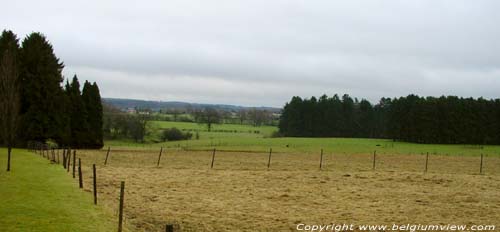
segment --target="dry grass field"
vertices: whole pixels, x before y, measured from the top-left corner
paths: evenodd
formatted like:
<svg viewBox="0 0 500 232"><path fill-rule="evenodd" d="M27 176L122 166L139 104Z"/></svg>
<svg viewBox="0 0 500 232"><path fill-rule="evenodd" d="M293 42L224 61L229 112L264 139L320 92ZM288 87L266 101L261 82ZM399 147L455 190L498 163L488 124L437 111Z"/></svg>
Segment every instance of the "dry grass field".
<svg viewBox="0 0 500 232"><path fill-rule="evenodd" d="M103 166L106 151L78 151L77 156L82 158L85 190L92 191L92 163L97 164L99 204L117 212L120 181L125 181L125 223L134 227L139 231L164 231L165 224L173 222L179 231L294 231L298 223L324 224L337 223L370 224L496 224L500 215L500 158L496 156L484 156L484 175L479 175L480 157L429 155L428 173L424 173L425 155L405 155L377 154L376 171L372 170L372 154L323 154L323 169L319 170L320 154L294 154L272 153L271 166L267 171L268 154L256 153L216 152L214 168L210 170L211 152L190 152L175 150L163 151L160 167L156 167L159 151L113 150L109 156L108 165Z"/></svg>

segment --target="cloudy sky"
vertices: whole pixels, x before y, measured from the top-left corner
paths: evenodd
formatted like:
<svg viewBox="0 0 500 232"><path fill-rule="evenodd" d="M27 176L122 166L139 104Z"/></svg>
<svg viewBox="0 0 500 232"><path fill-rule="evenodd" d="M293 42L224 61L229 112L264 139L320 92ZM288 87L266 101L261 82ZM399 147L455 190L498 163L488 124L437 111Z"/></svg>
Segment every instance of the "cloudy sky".
<svg viewBox="0 0 500 232"><path fill-rule="evenodd" d="M422 0L404 1L394 0L294 1L252 0L244 1L232 0L208 1L204 0L132 1L125 0L101 1L94 0L78 1L7 1L2 3L0 25L15 32L20 38L33 31L43 32L54 46L56 54L66 65L64 73L67 78L77 74L79 78L98 82L103 97L131 98L152 100L234 104L249 106L281 106L295 95L305 97L346 93L375 102L382 96L393 97L413 93L421 95L451 95L496 98L500 98L500 1L441 0Z"/></svg>

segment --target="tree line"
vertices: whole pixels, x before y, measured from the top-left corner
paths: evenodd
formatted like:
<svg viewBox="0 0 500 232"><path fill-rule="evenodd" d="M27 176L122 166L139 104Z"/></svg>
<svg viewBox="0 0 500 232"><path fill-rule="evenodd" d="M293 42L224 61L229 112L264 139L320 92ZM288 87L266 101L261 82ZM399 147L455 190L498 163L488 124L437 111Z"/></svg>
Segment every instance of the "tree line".
<svg viewBox="0 0 500 232"><path fill-rule="evenodd" d="M152 128L148 128L149 124L148 122L152 120L151 116L148 112L138 111L132 114L126 113L116 108L109 104L103 104L103 129L104 137L108 139L132 139L136 142L145 142L145 136L149 133L151 133Z"/></svg>
<svg viewBox="0 0 500 232"><path fill-rule="evenodd" d="M285 136L300 137L341 137L374 138L388 138L400 141L423 143L458 144L500 144L500 99L487 100L482 98L461 98L454 96L430 97L420 97L416 95L409 95L405 97L393 98L383 98L375 105L364 99L360 101L346 94L341 97L337 95L330 97L324 95L319 98L313 97L306 99L294 97L285 105L280 119L279 128L281 134Z"/></svg>
<svg viewBox="0 0 500 232"><path fill-rule="evenodd" d="M99 89L96 83L84 82L82 88L76 75L63 86L64 79L62 72L64 65L55 54L52 46L43 34L36 32L32 33L25 37L20 45L18 37L11 31L4 30L0 37L0 62L3 67L0 71L2 86L7 82L12 82L10 91L0 91L0 98L9 98L14 106L7 107L13 110L8 112L2 110L0 118L1 123L14 122L15 129L8 134L4 131L1 135L8 144L18 146L26 146L29 141L45 142L51 140L62 146L69 146L77 148L99 148L103 147L102 120L102 107ZM6 140L11 134L15 135L15 139L10 141ZM8 92L12 92L15 97L10 97ZM13 77L9 80L7 76Z"/></svg>
<svg viewBox="0 0 500 232"><path fill-rule="evenodd" d="M203 107L205 108L187 109L178 109L174 108L168 109L164 109L158 110L159 114L152 114L152 119L160 121L170 121L193 122L198 122L200 118L200 115L204 114L205 111L214 111L218 114L216 116L220 119L220 123L235 124L246 124L255 126L270 125L276 125L277 117L274 117L273 112L265 109L251 108L235 110L223 110L212 107ZM150 109L149 112L154 113ZM161 114L167 115L169 116L164 116ZM139 111L145 111L143 110L136 110Z"/></svg>
<svg viewBox="0 0 500 232"><path fill-rule="evenodd" d="M110 104L103 103L103 129L104 137L108 139L131 139L136 142L144 143L146 139L146 136L157 133L160 129L150 122L157 120L157 116L152 115L152 110L145 110L137 109L129 113L124 112ZM160 139L153 142L184 140L191 139L193 135L189 132L185 133L175 128L168 128L161 131ZM213 118L210 121L210 125L215 122Z"/></svg>

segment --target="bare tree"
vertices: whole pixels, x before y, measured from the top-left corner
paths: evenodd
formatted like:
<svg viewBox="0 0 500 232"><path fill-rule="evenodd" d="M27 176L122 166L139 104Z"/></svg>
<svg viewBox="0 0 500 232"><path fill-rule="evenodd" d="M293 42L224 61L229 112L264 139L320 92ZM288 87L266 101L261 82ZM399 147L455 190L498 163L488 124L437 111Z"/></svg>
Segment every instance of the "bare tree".
<svg viewBox="0 0 500 232"><path fill-rule="evenodd" d="M260 126L263 124L268 123L271 119L271 113L266 110L261 110L254 108L253 108L248 112L248 116L253 123L254 126Z"/></svg>
<svg viewBox="0 0 500 232"><path fill-rule="evenodd" d="M19 76L15 57L12 51L6 50L3 55L0 65L0 123L4 141L7 147L8 151L7 171L10 171L11 152L15 142L17 127L19 119L20 99L18 76Z"/></svg>
<svg viewBox="0 0 500 232"><path fill-rule="evenodd" d="M201 111L197 111L194 113L195 119L198 123L207 124L208 130L210 133L212 126L212 124L217 124L221 122L222 120L222 116L217 110L213 108L208 107Z"/></svg>
<svg viewBox="0 0 500 232"><path fill-rule="evenodd" d="M239 121L240 121L240 124L243 124L246 119L247 119L248 113L245 109L240 109L237 113Z"/></svg>

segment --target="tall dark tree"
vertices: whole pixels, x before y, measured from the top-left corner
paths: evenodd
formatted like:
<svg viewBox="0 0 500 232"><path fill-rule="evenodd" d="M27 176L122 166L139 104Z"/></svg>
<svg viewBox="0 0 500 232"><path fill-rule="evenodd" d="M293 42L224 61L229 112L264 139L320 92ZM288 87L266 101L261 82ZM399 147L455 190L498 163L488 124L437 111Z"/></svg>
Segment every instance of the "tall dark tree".
<svg viewBox="0 0 500 232"><path fill-rule="evenodd" d="M102 104L97 84L85 83L84 93L80 93L80 86L75 75L71 83L67 82L65 90L61 85L64 78L61 73L64 66L55 55L52 46L42 33L32 33L25 38L20 48L16 36L10 31L3 31L0 40L0 62L2 66L2 80L0 92L0 99L1 103L0 118L3 125L0 125L3 130L15 131L16 125L18 138L14 142L10 136L16 134L3 131L0 135L9 140L9 146L16 142L16 145L26 145L31 141L45 142L51 140L61 145L70 145L78 147L101 147L103 134L102 129ZM13 123L18 119L11 117L19 112L19 123ZM87 111L91 111L91 116L88 115Z"/></svg>
<svg viewBox="0 0 500 232"><path fill-rule="evenodd" d="M3 139L7 148L7 153L8 157L7 162L7 171L10 171L11 156L12 148L16 141L18 121L19 121L20 98L19 79L19 64L18 60L19 46L17 37L12 31L3 31L0 37L0 128L1 126L0 133L1 133L0 140Z"/></svg>
<svg viewBox="0 0 500 232"><path fill-rule="evenodd" d="M103 109L99 89L96 83L90 84L90 82L86 81L83 88L82 93L82 98L87 114L88 129L87 138L88 143L87 147L97 148L101 148L103 145Z"/></svg>
<svg viewBox="0 0 500 232"><path fill-rule="evenodd" d="M60 106L64 105L64 95L60 85L63 80L61 72L64 66L55 55L52 46L41 33L32 33L24 39L20 53L21 69L20 75L21 81L21 112L22 118L21 125L21 129L24 141L45 141L48 139L53 139L60 142L65 135L65 122L63 117L64 109Z"/></svg>
<svg viewBox="0 0 500 232"><path fill-rule="evenodd" d="M69 112L70 117L71 137L71 146L80 148L88 146L91 142L89 134L90 134L87 109L81 94L79 81L76 75L72 79L71 83L67 82L66 87L66 93L70 103Z"/></svg>

